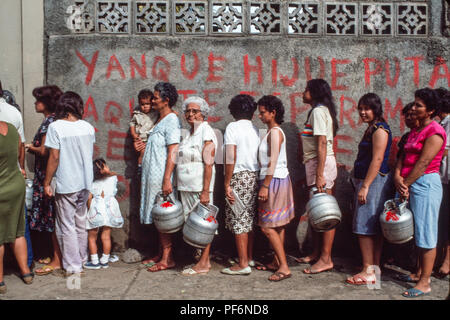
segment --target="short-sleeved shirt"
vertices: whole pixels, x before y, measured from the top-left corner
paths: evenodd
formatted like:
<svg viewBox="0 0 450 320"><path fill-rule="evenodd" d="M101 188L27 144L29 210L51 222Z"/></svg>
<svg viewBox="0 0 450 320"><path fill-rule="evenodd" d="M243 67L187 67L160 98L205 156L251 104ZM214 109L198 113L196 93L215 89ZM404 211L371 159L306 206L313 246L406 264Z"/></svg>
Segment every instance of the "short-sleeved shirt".
<svg viewBox="0 0 450 320"><path fill-rule="evenodd" d="M200 192L203 190L204 167L203 156L203 149L206 142L210 141L214 142L215 150L217 150L217 138L211 126L204 120L196 129L192 135L190 134L183 138L179 146L179 154L177 166L177 187L179 191ZM209 188L210 192L214 191L215 169L213 164L211 182ZM214 158L209 160L214 164Z"/></svg>
<svg viewBox="0 0 450 320"><path fill-rule="evenodd" d="M426 139L436 134L441 136L444 141L441 148L437 154L425 170L424 174L435 173L439 173L441 161L444 151L446 144L447 138L444 128L435 121L433 121L420 131L417 130L417 128L412 129L404 148L405 152L405 155L401 172L401 176L405 178L410 174L419 158L423 148Z"/></svg>
<svg viewBox="0 0 450 320"><path fill-rule="evenodd" d="M78 120L74 122L65 120L58 120L49 124L45 144L46 147L59 150L59 162L55 177L56 177L56 193L65 194L77 192L85 189L90 191L93 179L93 169L92 165L93 159L93 146L95 142L95 130L89 123L83 120Z"/></svg>
<svg viewBox="0 0 450 320"><path fill-rule="evenodd" d="M25 139L22 116L19 110L18 110L13 106L7 103L5 99L0 97L0 120L5 122L10 123L16 128L19 134L22 143L25 143Z"/></svg>
<svg viewBox="0 0 450 320"><path fill-rule="evenodd" d="M365 135L362 139L358 146L358 152L357 157L354 164L354 174L355 178L360 179L365 179L371 162L373 157L373 142L372 142L375 131L381 128L388 133L388 142L384 154L383 161L378 172L385 175L390 171L388 161L392 139L392 134L390 129L387 123L383 122L379 122L374 124L370 134Z"/></svg>
<svg viewBox="0 0 450 320"><path fill-rule="evenodd" d="M227 145L236 145L236 160L233 173L244 171L253 171L251 172L259 171L258 156L258 148L260 141L258 132L256 128L250 120L243 119L231 123L227 125L224 136L224 148ZM226 164L226 157L225 162Z"/></svg>
<svg viewBox="0 0 450 320"><path fill-rule="evenodd" d="M129 124L131 128L131 126L135 127L136 134L137 132L142 141L146 142L148 137L149 131L152 129L158 118L158 111L152 110L146 114L139 110L133 111L133 116Z"/></svg>
<svg viewBox="0 0 450 320"><path fill-rule="evenodd" d="M326 136L327 142L327 156L334 155L333 146L333 121L329 111L327 107L323 105L316 105L311 111L306 123L305 122L305 127L302 133L303 155L303 163L305 163L309 160L316 158L318 156L317 151L317 147L316 136Z"/></svg>

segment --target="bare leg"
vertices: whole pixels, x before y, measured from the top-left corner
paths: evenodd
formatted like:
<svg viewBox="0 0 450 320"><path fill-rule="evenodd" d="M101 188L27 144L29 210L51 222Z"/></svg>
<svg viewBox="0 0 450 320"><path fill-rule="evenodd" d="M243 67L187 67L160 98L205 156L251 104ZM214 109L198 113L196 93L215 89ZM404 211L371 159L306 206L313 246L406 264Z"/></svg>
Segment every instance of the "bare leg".
<svg viewBox="0 0 450 320"><path fill-rule="evenodd" d="M102 229L101 237L103 248L103 254L109 255L111 251L111 228L109 227L103 227Z"/></svg>
<svg viewBox="0 0 450 320"><path fill-rule="evenodd" d="M253 249L254 239L254 235L253 231L250 231L248 234L247 254L248 260L253 260Z"/></svg>
<svg viewBox="0 0 450 320"><path fill-rule="evenodd" d="M175 267L175 263L172 256L172 234L162 233L159 232L160 241L162 248L162 256L160 260L154 265L147 270L153 272Z"/></svg>
<svg viewBox="0 0 450 320"><path fill-rule="evenodd" d="M239 259L239 263L234 265L230 267L231 270L236 271L248 267L248 260L249 262L248 253L248 246L249 238L248 233L243 233L239 234L235 234L235 241Z"/></svg>
<svg viewBox="0 0 450 320"><path fill-rule="evenodd" d="M0 245L0 282L3 282L3 265L4 249L4 245L2 245L4 244Z"/></svg>
<svg viewBox="0 0 450 320"><path fill-rule="evenodd" d="M202 250L202 254L199 261L197 263L192 269L198 272L207 272L211 268L210 259L209 257L210 253L211 244L209 244Z"/></svg>
<svg viewBox="0 0 450 320"><path fill-rule="evenodd" d="M96 254L98 253L97 242L96 244L98 233L98 228L94 229L88 230L88 238L89 254L92 255Z"/></svg>
<svg viewBox="0 0 450 320"><path fill-rule="evenodd" d="M288 266L283 244L283 243L280 236L281 229L280 228L276 229L268 228L262 228L263 233L264 233L269 240L274 250L277 257L279 264L277 272L279 272L283 273L287 275L291 273Z"/></svg>
<svg viewBox="0 0 450 320"><path fill-rule="evenodd" d="M434 265L434 263L436 256L436 248L430 249L425 249L421 248L420 251L421 274L419 280L414 288L419 290L425 293L431 292L431 286L430 286L432 270Z"/></svg>
<svg viewBox="0 0 450 320"><path fill-rule="evenodd" d="M60 249L56 236L56 232L52 232L52 236L53 254L53 258L49 265L56 269L61 268L62 255Z"/></svg>
<svg viewBox="0 0 450 320"><path fill-rule="evenodd" d="M445 275L449 274L450 268L450 246L448 243L447 247L446 254L442 265L439 270L439 272L441 275Z"/></svg>
<svg viewBox="0 0 450 320"><path fill-rule="evenodd" d="M15 256L22 275L30 273L30 270L27 263L27 245L25 237L21 236L23 237L16 238L15 242L11 244Z"/></svg>
<svg viewBox="0 0 450 320"><path fill-rule="evenodd" d="M372 236L358 235L359 244L362 256L362 266L363 268L361 272L347 279L347 281L353 283L357 283L361 282L365 280L370 281L375 281L376 279L374 274L374 270L369 271L369 266L379 265L379 261L378 248L379 236Z"/></svg>

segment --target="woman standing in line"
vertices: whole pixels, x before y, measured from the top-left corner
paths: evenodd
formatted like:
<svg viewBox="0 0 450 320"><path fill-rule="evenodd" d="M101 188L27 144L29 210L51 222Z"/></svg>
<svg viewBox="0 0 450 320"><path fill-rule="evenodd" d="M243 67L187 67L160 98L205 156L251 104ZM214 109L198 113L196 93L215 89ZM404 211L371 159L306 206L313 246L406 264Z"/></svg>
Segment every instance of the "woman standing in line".
<svg viewBox="0 0 450 320"><path fill-rule="evenodd" d="M336 107L333 101L332 92L328 83L322 79L311 79L307 84L303 97L303 102L311 105L312 108L309 113L302 136L303 158L303 162L305 166L307 187L311 188L316 185L318 192L324 192L331 194L337 174L337 169L336 160L333 149L333 139L338 129L338 122L336 116ZM313 253L308 256L295 259L300 263L314 263L311 267L302 271L309 274L314 274L332 270L333 266L331 255L332 247L335 235L335 228L321 233L313 231Z"/></svg>
<svg viewBox="0 0 450 320"><path fill-rule="evenodd" d="M261 168L259 179L259 183L260 187L258 195L258 224L269 241L275 253L274 260L271 265L275 268L275 272L267 279L270 281L280 281L291 277L291 273L288 266L284 248L285 230L285 226L295 217L292 187L287 167L286 148L286 138L283 131L280 126L283 122L284 112L284 108L281 100L274 96L267 95L261 98L257 103L259 111L259 118L267 127L269 131L262 140L259 146L258 157Z"/></svg>
<svg viewBox="0 0 450 320"><path fill-rule="evenodd" d="M357 196L355 200L355 211L353 219L353 232L357 234L361 252L363 269L360 273L348 278L345 282L355 285L363 285L376 282L374 266L379 268L383 241L379 221L379 216L383 210L384 202L388 200L392 192L388 161L392 138L390 128L384 119L381 99L375 93L368 93L361 97L358 103L358 110L361 120L369 125L368 126L358 146L358 154L354 164L354 176L356 183Z"/></svg>
<svg viewBox="0 0 450 320"><path fill-rule="evenodd" d="M409 281L416 282L416 286L405 291L402 295L408 298L413 298L425 295L431 292L431 275L436 255L439 210L442 198L442 185L439 174L440 163L444 152L447 137L445 131L433 118L439 110L439 98L435 90L425 88L415 91L415 99L412 111L419 124L417 128L412 129L404 148L405 154L402 162L398 162L394 179L396 187L402 198L409 199L409 204L414 217L414 231L415 243L419 250L419 269L416 273L409 276Z"/></svg>
<svg viewBox="0 0 450 320"><path fill-rule="evenodd" d="M30 229L36 233L40 240L44 238L45 234L50 233L53 252L51 257L40 259L39 262L47 265L35 270L36 275L46 275L52 273L54 269L61 269L61 253L55 233L55 208L54 197L46 197L44 194L44 181L49 153L45 145L46 136L49 124L56 120L55 117L56 104L59 98L64 93L56 86L44 86L33 89L33 94L35 100L35 112L44 114L44 119L39 128L31 144L26 144L25 147L28 152L35 155L35 159L33 187L33 202L32 207L29 213L29 220Z"/></svg>
<svg viewBox="0 0 450 320"><path fill-rule="evenodd" d="M161 190L164 195L170 195L173 191L173 172L175 168L175 164L174 160L180 142L181 128L180 122L177 116L172 109L177 101L178 95L176 88L171 83L161 82L156 84L154 88L153 107L159 114L159 118L149 133L142 164L140 219L142 224L149 224L153 223L152 214L151 212L155 201L156 196ZM175 267L172 252L172 235L158 232L160 241L159 251L158 255L142 262L148 267L148 271L155 272Z"/></svg>

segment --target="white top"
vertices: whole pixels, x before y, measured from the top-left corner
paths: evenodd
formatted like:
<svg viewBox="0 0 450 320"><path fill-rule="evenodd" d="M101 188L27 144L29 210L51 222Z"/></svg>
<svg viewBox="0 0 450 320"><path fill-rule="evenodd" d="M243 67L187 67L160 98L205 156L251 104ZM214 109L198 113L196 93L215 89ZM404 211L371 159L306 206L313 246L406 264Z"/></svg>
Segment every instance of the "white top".
<svg viewBox="0 0 450 320"><path fill-rule="evenodd" d="M93 145L95 142L95 132L93 127L87 121L81 120L73 122L65 120L57 120L49 125L46 137L45 146L51 148L59 150L59 164L56 173L56 193L63 194L77 192L85 189L90 191L93 179L93 169L92 165L93 159Z"/></svg>
<svg viewBox="0 0 450 320"><path fill-rule="evenodd" d="M236 161L233 173L244 171L253 171L251 172L259 171L258 156L258 148L260 141L258 131L251 121L242 119L231 123L227 125L224 136L224 146L229 145L236 145ZM226 155L225 157L225 165L226 163Z"/></svg>
<svg viewBox="0 0 450 320"><path fill-rule="evenodd" d="M275 129L280 131L283 137L283 141L281 145L280 152L277 161L275 170L273 176L275 178L280 178L282 179L287 177L289 173L287 168L286 145L286 139L285 135L283 131L280 127L274 127L265 135L261 142L259 146L259 150L258 157L261 167L260 175L260 179L264 179L268 173L268 169L270 161L268 154L268 136L271 131Z"/></svg>
<svg viewBox="0 0 450 320"><path fill-rule="evenodd" d="M449 183L450 169L450 158L447 154L447 156L443 157L441 161L440 171L441 179L442 183L447 184ZM449 150L450 148L450 115L447 115L440 123L441 125L445 130L447 136L447 140L445 148L445 150Z"/></svg>
<svg viewBox="0 0 450 320"><path fill-rule="evenodd" d="M202 153L205 142L212 141L214 144L215 151L217 151L217 138L211 126L204 120L196 129L192 135L190 133L185 137L182 140L179 145L179 156L177 164L177 189L181 191L199 192L203 191L204 166ZM215 177L215 166L213 165L212 170L212 174L210 186L210 192L213 192ZM208 160L214 163L214 159Z"/></svg>
<svg viewBox="0 0 450 320"><path fill-rule="evenodd" d="M25 143L25 138L24 134L23 121L22 116L19 110L18 110L13 106L7 103L5 99L0 97L0 120L3 121L10 123L16 128L19 134L22 143Z"/></svg>
<svg viewBox="0 0 450 320"><path fill-rule="evenodd" d="M115 197L117 193L117 176L114 175L103 179L95 180L92 184L90 191L93 196L87 216L86 223L86 229L88 230L100 227L106 226L114 228L118 228L122 227L124 221L120 211L120 208L118 202Z"/></svg>
<svg viewBox="0 0 450 320"><path fill-rule="evenodd" d="M303 155L303 163L305 163L309 160L313 159L317 157L317 147L316 136L326 136L327 142L327 156L334 155L333 146L333 123L332 118L327 107L323 105L318 106L314 107L302 133Z"/></svg>

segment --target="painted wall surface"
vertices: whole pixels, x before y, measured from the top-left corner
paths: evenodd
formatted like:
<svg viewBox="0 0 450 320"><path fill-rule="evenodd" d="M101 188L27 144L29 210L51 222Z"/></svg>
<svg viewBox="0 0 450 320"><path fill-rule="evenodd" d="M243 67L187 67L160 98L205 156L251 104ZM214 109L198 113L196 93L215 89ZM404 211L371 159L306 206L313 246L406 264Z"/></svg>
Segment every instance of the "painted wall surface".
<svg viewBox="0 0 450 320"><path fill-rule="evenodd" d="M136 156L132 148L128 125L131 112L137 104L137 93L144 88L152 88L159 81L169 81L177 87L180 96L175 110L181 113L181 102L189 96L198 95L206 99L213 108L208 120L220 136L229 122L233 121L227 107L230 100L235 94L248 93L257 98L270 93L279 96L286 109L284 128L288 139L288 164L296 198L296 217L302 216L307 199L304 185L304 167L298 160L299 148L299 136L310 107L302 103L302 95L307 79L320 77L327 80L331 85L337 108L340 128L335 139L335 150L339 167L339 174L336 186L336 195L344 215L344 222L338 231L338 239L351 234L351 211L350 196L353 192L348 180L356 156L357 146L366 127L358 118L357 101L364 93L375 92L382 98L386 118L392 129L395 142L407 130L400 115L402 107L413 100L416 89L428 86L433 88L450 86L448 39L440 35L436 22L430 22L430 34L426 37L315 37L263 36L223 37L171 36L124 34L81 34L71 32L64 24L65 10L72 1L62 1L56 5L53 1L45 1L47 43L46 70L48 84L57 84L64 90L77 91L85 101L85 119L97 129L95 154L104 158L119 175L120 186L119 201L127 222L122 230L115 230L114 240L119 248L148 241L148 229L139 225L138 208L139 182L136 178ZM218 155L215 200L223 214L222 159ZM430 5L430 15L440 17L441 11ZM258 128L265 129L255 113L253 121ZM298 219L288 229L291 238L294 234ZM344 242L337 239L336 246L344 248ZM393 154L397 151L394 143Z"/></svg>

